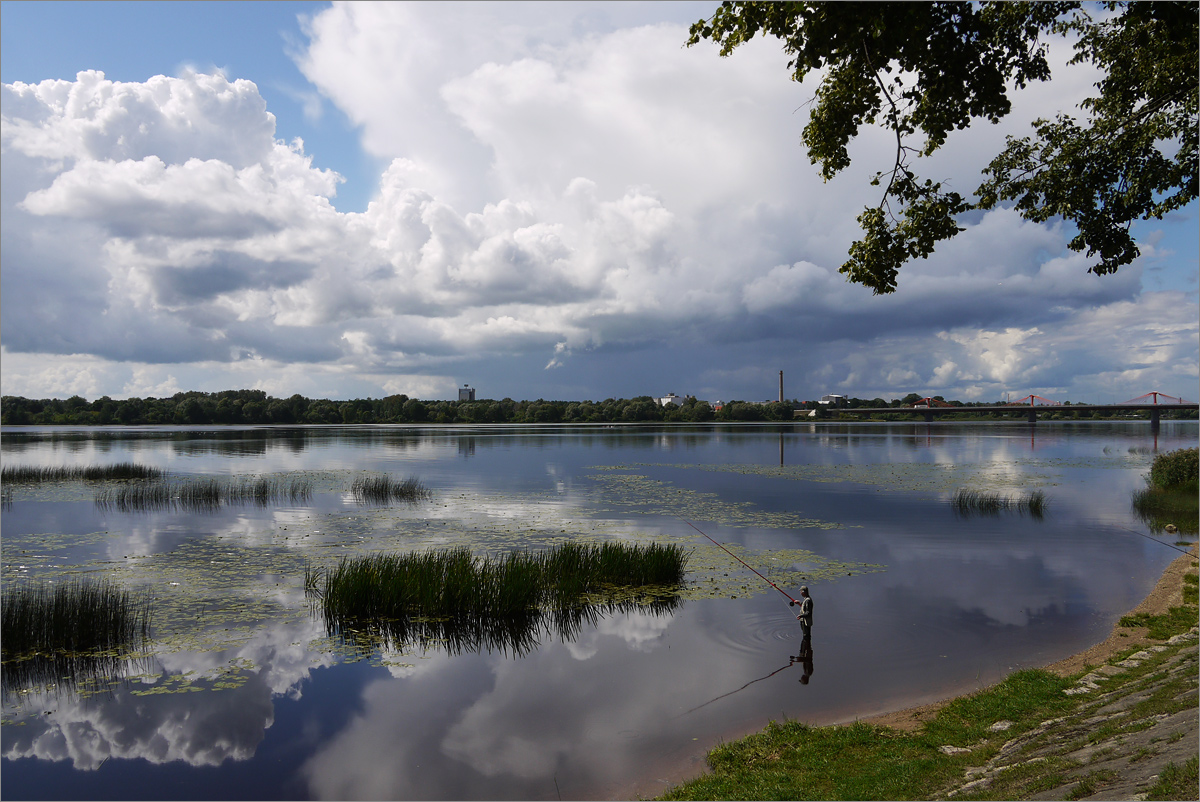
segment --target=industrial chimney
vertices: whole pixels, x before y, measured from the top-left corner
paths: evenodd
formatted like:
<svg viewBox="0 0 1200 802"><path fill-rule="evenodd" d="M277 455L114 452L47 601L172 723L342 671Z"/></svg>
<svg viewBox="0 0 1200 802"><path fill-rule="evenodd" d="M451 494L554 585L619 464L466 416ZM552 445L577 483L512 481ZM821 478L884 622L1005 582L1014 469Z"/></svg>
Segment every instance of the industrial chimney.
<svg viewBox="0 0 1200 802"><path fill-rule="evenodd" d="M778 400L781 404L784 400L784 394L783 373L782 369L779 373L779 385Z"/></svg>

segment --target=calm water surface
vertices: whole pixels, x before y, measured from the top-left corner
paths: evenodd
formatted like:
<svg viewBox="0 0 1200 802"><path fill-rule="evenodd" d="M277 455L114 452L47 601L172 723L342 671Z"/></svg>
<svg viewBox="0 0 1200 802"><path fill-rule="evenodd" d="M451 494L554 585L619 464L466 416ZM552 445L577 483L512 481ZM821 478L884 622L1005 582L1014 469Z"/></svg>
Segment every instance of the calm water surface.
<svg viewBox="0 0 1200 802"><path fill-rule="evenodd" d="M0 439L4 465L55 466L138 462L185 476L303 477L317 491L305 504L233 505L202 512L165 508L124 512L95 504L96 487L83 482L3 488L3 585L88 573L155 594L154 642L142 656L60 678L29 678L5 666L0 779L5 799L262 798L484 799L629 798L698 772L706 748L784 717L822 725L904 707L989 685L1018 668L1048 664L1103 639L1117 618L1143 599L1177 552L1172 539L1153 538L1129 508L1155 453L1197 444L1196 422L1164 422L1156 436L1147 423L831 424L608 427L5 428ZM634 612L607 614L568 639L544 632L539 646L521 653L456 648L440 643L365 650L332 638L304 595L303 574L349 555L466 545L482 555L549 546L566 539L682 542L694 552L683 603L670 613ZM963 516L948 502L957 488L1047 494L1046 515ZM435 496L418 505L362 506L348 490L361 471L419 477ZM811 658L800 660L800 631L785 598L688 527L686 520L728 545L793 596L807 582L815 601Z"/></svg>

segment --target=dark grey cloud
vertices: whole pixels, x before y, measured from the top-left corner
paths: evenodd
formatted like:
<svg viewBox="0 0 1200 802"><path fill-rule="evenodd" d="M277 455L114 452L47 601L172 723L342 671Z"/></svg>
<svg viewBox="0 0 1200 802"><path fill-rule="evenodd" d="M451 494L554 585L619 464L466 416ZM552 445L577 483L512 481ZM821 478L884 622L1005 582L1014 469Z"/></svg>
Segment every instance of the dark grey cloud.
<svg viewBox="0 0 1200 802"><path fill-rule="evenodd" d="M200 264L176 267L166 266L154 271L154 283L160 302L172 306L210 300L219 295L244 290L261 290L290 287L309 279L315 270L314 265L294 260L270 260L258 259L235 251L214 251Z"/></svg>

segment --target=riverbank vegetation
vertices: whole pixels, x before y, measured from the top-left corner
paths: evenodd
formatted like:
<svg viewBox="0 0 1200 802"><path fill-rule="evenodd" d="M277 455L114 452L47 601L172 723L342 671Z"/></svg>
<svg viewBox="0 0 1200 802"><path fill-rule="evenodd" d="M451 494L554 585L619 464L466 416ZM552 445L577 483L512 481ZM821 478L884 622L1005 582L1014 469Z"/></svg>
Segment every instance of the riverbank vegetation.
<svg viewBox="0 0 1200 802"><path fill-rule="evenodd" d="M1191 448L1178 450L1158 455L1153 461L1147 480L1147 487L1134 492L1131 503L1134 511L1154 533L1171 532L1194 535L1200 531L1200 449Z"/></svg>
<svg viewBox="0 0 1200 802"><path fill-rule="evenodd" d="M688 396L662 407L651 395L622 399L569 401L485 399L475 401L421 400L402 395L352 400L309 399L297 394L285 399L273 397L260 390L232 390L213 393L181 392L169 397L115 400L106 396L91 402L77 395L67 399L29 399L9 395L0 399L0 425L197 425L220 424L420 424L682 422L733 421L793 421L797 412L816 411L819 420L837 416L837 409L812 401L779 401L701 400ZM921 410L912 408L921 398L912 392L903 398L845 399L846 408L891 408L881 419L922 420ZM1066 403L1063 407L1039 408L1040 419L1104 419L1104 413L1074 413ZM947 401L969 415L973 407L1003 403ZM1163 417L1197 419L1196 411L1163 411ZM1004 419L989 413L981 419Z"/></svg>

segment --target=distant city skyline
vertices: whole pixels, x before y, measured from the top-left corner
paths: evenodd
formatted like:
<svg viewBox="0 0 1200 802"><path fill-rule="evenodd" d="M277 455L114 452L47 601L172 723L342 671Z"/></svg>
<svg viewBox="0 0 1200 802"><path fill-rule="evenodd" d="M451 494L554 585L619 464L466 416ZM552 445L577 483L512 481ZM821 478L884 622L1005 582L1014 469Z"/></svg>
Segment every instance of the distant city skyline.
<svg viewBox="0 0 1200 802"><path fill-rule="evenodd" d="M883 132L865 129L853 147L854 169L823 184L799 140L816 84L791 82L779 41L760 37L723 60L710 43L684 48L689 23L711 15L717 3L93 3L0 4L0 69L3 115L0 251L0 390L29 398L168 396L186 390L259 389L279 397L454 399L464 383L491 398L599 399L685 392L706 399L776 399L778 371L785 371L787 398L943 396L969 402L1029 395L1117 403L1153 390L1188 397L1200 381L1200 218L1196 205L1135 227L1144 256L1112 277L1088 274L1086 257L1065 248L1074 230L1057 222L1035 225L1002 208L965 219L966 231L929 258L905 266L895 295L877 297L838 274L864 205L878 201L868 179L895 150ZM956 132L922 170L961 192L974 190L987 157L1005 138L1086 98L1096 77L1086 65L1068 66L1069 42L1050 42L1055 79L1015 94L1012 114L1000 123Z"/></svg>

